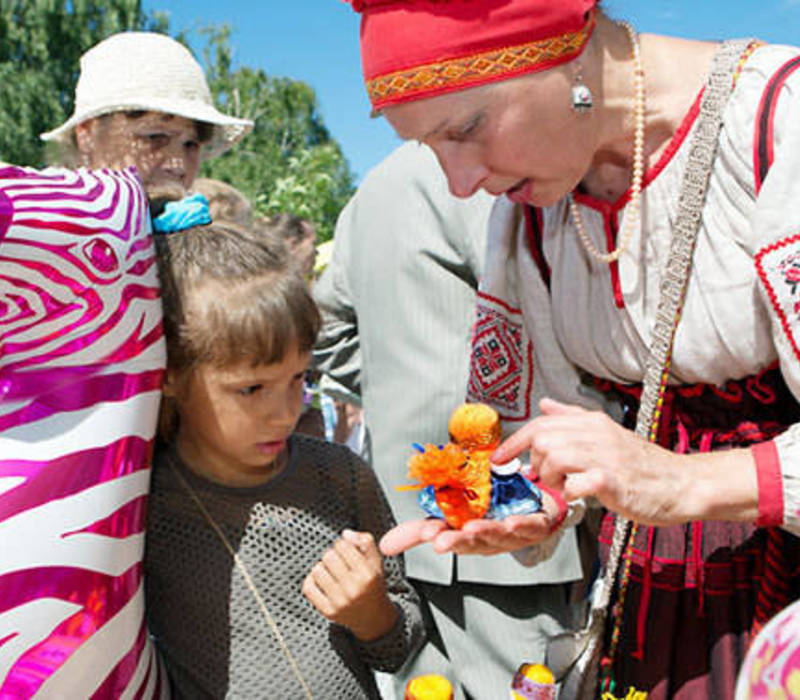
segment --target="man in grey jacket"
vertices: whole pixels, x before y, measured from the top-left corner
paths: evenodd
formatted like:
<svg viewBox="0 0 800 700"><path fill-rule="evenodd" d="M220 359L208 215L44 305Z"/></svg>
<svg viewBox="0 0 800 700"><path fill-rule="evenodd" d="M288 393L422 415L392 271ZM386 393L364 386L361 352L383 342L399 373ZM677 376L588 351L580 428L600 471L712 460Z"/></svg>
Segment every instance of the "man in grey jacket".
<svg viewBox="0 0 800 700"><path fill-rule="evenodd" d="M444 443L448 440L447 423L451 411L465 399L477 287L483 264L488 219L493 198L482 192L465 201L452 197L433 153L423 145L408 143L400 147L369 173L337 221L332 260L314 291L323 314L324 327L314 356L319 368L362 399L371 445L372 463L399 522L423 517L414 492L400 492L396 487L408 483L406 464L414 442ZM529 569L509 554L485 557L436 554L428 544L406 552L406 573L430 606L429 643L397 679L398 692L409 676L435 672L448 676L456 687L456 698L491 700L507 695L514 670L524 661L543 662L545 638L572 624L576 607L570 604L570 582L581 577L580 566L571 552Z"/></svg>

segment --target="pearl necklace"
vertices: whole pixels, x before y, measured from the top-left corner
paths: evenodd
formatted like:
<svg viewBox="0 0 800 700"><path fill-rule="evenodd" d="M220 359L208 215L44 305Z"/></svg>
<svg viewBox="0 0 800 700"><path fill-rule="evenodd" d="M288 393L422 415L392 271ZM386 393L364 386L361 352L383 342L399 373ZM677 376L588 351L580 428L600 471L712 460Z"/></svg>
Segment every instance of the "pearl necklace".
<svg viewBox="0 0 800 700"><path fill-rule="evenodd" d="M641 59L639 43L634 29L628 22L622 21L618 23L627 31L630 40L634 67L634 86L635 90L633 160L631 185L625 229L615 249L609 253L601 253L587 233L577 204L572 194L568 195L569 208L573 223L583 247L590 256L603 263L611 263L617 261L629 244L635 229L641 222L641 195L644 172L645 93L644 88L644 71Z"/></svg>

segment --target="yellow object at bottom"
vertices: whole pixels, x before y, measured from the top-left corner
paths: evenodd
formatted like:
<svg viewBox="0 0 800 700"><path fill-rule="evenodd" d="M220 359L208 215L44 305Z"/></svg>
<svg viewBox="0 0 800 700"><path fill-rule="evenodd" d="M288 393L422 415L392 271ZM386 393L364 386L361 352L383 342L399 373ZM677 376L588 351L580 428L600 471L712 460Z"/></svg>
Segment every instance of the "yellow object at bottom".
<svg viewBox="0 0 800 700"><path fill-rule="evenodd" d="M417 677L409 681L406 687L404 700L453 700L453 689L452 685L448 679L438 674L431 674Z"/></svg>
<svg viewBox="0 0 800 700"><path fill-rule="evenodd" d="M601 700L646 700L647 696L647 691L639 691L632 687L630 687L627 695L618 698L610 692L606 692L601 696Z"/></svg>
<svg viewBox="0 0 800 700"><path fill-rule="evenodd" d="M553 674L546 665L525 663L518 668L511 685L511 700L542 700L555 699L556 695L555 680Z"/></svg>
<svg viewBox="0 0 800 700"><path fill-rule="evenodd" d="M544 684L551 684L555 683L553 674L548 667L542 664L523 664L520 668L518 672L527 678L534 682Z"/></svg>

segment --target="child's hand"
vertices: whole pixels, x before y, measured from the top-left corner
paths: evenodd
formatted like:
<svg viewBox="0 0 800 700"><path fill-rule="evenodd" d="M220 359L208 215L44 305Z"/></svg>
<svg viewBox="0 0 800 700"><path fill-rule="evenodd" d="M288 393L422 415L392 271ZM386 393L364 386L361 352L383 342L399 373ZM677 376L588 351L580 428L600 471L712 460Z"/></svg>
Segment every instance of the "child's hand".
<svg viewBox="0 0 800 700"><path fill-rule="evenodd" d="M372 641L388 633L396 623L398 612L387 595L381 556L371 533L344 530L342 536L312 569L304 581L302 588L303 593L319 612L331 621L349 628L356 637L363 641Z"/></svg>

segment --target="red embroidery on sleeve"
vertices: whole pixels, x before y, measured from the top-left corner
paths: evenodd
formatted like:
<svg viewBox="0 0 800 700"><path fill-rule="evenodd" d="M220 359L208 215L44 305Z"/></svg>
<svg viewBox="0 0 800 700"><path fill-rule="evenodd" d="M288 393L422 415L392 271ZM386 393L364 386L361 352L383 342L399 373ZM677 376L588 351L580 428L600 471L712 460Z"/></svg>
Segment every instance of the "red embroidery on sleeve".
<svg viewBox="0 0 800 700"><path fill-rule="evenodd" d="M800 319L800 233L776 242L760 250L755 257L755 264L758 275L762 282L796 358L800 361L800 351L795 335Z"/></svg>

